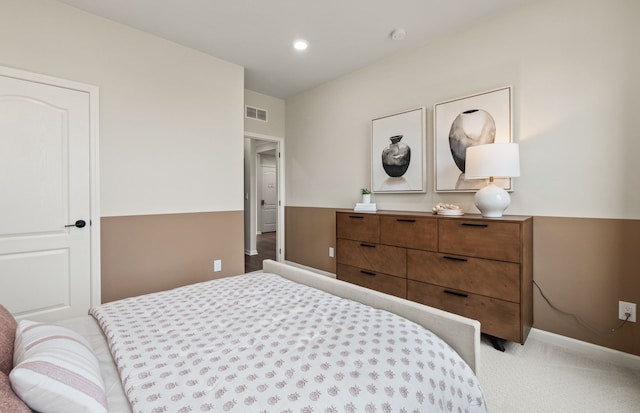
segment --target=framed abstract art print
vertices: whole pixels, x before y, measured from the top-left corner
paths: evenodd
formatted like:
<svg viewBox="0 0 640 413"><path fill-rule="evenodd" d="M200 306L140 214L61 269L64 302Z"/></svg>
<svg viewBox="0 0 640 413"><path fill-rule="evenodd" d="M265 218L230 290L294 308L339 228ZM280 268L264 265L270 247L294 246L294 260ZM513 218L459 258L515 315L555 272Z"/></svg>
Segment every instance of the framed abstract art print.
<svg viewBox="0 0 640 413"><path fill-rule="evenodd" d="M425 132L425 108L422 107L377 118L372 120L371 162L372 170L372 193L410 193L426 191L425 178L426 165L425 148L426 137Z"/></svg>
<svg viewBox="0 0 640 413"><path fill-rule="evenodd" d="M512 88L508 86L439 103L434 106L434 151L435 181L434 186L436 192L467 192L476 191L487 184L482 180L465 180L465 174L466 149L470 146L485 144L505 142L512 142ZM512 190L512 178L495 179L495 184L508 191Z"/></svg>

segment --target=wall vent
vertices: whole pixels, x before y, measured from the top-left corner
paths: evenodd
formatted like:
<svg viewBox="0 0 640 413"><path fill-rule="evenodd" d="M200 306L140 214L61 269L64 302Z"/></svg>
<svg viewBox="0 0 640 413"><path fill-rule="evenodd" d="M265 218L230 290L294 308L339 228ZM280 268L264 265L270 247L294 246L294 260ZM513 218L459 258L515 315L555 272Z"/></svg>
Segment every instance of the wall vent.
<svg viewBox="0 0 640 413"><path fill-rule="evenodd" d="M245 106L245 117L262 121L267 122L268 120L268 113L266 110L255 107L249 106Z"/></svg>

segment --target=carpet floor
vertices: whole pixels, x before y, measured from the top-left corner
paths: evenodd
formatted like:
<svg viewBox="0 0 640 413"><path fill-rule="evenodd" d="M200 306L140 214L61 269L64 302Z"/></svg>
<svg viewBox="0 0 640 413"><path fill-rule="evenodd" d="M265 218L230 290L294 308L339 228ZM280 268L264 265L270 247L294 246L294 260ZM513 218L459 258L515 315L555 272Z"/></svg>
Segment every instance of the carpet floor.
<svg viewBox="0 0 640 413"><path fill-rule="evenodd" d="M592 358L557 345L548 343L530 335L525 344L505 343L506 352L498 352L483 336L478 376L485 393L489 413L640 413L640 369L627 368Z"/></svg>

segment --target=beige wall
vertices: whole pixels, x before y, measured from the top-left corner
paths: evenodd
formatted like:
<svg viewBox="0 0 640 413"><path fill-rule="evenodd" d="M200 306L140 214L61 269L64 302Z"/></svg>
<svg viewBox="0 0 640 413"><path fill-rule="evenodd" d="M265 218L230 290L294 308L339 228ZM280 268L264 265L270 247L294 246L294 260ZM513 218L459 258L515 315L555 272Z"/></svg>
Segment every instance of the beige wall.
<svg viewBox="0 0 640 413"><path fill-rule="evenodd" d="M245 101L245 105L256 107L268 111L268 121L266 122L244 117L244 122L245 128L245 132L283 138L285 135L285 101L281 99L269 96L245 89L244 97Z"/></svg>
<svg viewBox="0 0 640 413"><path fill-rule="evenodd" d="M99 128L100 211L103 218L102 279L105 297L112 299L121 293L144 292L208 276L214 257L224 258L223 273L242 272L242 243L235 242L236 234L242 237L243 219L228 219L227 214L243 214L243 134L244 72L242 67L78 10L53 0L1 0L0 5L0 65L8 66L94 85L100 87ZM186 221L192 214L205 213L208 217L201 225L174 225L183 214ZM165 269L177 270L172 281ZM158 228L139 223L154 222ZM123 229L122 221L132 225ZM124 268L122 262L131 264L130 268Z"/></svg>
<svg viewBox="0 0 640 413"><path fill-rule="evenodd" d="M640 303L640 279L638 273L640 266L640 220L598 219L547 217L534 217L534 279L551 303L559 309L577 315L580 319L580 324L571 316L554 309L545 301L538 290L534 287L534 327L627 352L640 355L640 324L628 323L613 334L610 330L620 325L618 318L618 300Z"/></svg>
<svg viewBox="0 0 640 413"><path fill-rule="evenodd" d="M335 209L329 208L316 208L292 207L286 206L285 211L285 260L298 263L334 274L336 273L336 265L335 258L329 257L329 247L335 248L336 235L335 226Z"/></svg>
<svg viewBox="0 0 640 413"><path fill-rule="evenodd" d="M511 84L514 94L514 139L521 144L521 177L516 178L509 214L640 219L640 191L636 190L640 177L640 164L633 159L640 150L640 139L634 113L640 113L640 56L635 39L640 38L640 25L635 23L640 13L640 2L633 0L594 1L568 0L545 0L531 3L439 39L412 52L385 60L286 100L286 138L287 205L344 208L352 207L359 198L359 188L370 185L370 123L373 118L421 106L427 107L427 192L423 194L373 194L379 208L427 211L439 202L457 203L467 210L476 211L471 194L435 193L433 183L433 107L436 103Z"/></svg>
<svg viewBox="0 0 640 413"><path fill-rule="evenodd" d="M52 0L2 0L0 12L0 64L95 85L100 88L100 148L101 214L107 216L186 212L242 210L242 153L244 84L242 67L81 11Z"/></svg>
<svg viewBox="0 0 640 413"><path fill-rule="evenodd" d="M618 325L618 299L640 304L637 251L640 246L640 190L640 164L633 159L640 151L640 139L634 113L640 112L640 57L634 39L640 38L640 27L634 22L640 14L640 1L618 0L607 2L585 2L577 0L549 0L532 3L450 34L412 52L380 62L286 100L287 259L334 273L336 263L327 254L334 241L335 222L330 209L351 208L360 199L359 188L370 185L370 123L376 117L420 106L427 107L427 192L423 194L373 194L379 209L429 211L437 202L455 203L474 213L473 194L435 193L433 183L433 104L506 85L514 87L514 140L521 145L521 177L516 179L509 214L534 215L534 278L559 308L575 314L600 333L593 333L572 318L550 308L535 290L534 324L537 328L640 355L639 324L628 323L618 332L607 335L607 330Z"/></svg>
<svg viewBox="0 0 640 413"><path fill-rule="evenodd" d="M241 230L243 217L242 210L233 212L216 212L107 217L101 219L102 267L102 301L106 302L146 293L165 290L192 283L238 274L244 272L244 258L242 252L243 239ZM214 260L222 260L222 271L214 273Z"/></svg>

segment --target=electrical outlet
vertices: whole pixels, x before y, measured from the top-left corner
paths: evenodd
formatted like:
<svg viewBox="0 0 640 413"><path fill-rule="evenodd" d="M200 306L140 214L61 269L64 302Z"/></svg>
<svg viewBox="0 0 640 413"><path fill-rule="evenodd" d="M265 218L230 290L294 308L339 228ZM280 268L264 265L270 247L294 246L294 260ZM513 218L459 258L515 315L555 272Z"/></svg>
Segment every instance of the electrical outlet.
<svg viewBox="0 0 640 413"><path fill-rule="evenodd" d="M626 320L632 322L636 322L636 304L622 301L619 301L619 319ZM627 320L627 313L631 314Z"/></svg>
<svg viewBox="0 0 640 413"><path fill-rule="evenodd" d="M329 257L334 257L334 249L333 247L329 247Z"/></svg>
<svg viewBox="0 0 640 413"><path fill-rule="evenodd" d="M222 263L220 259L216 259L218 260L214 260L214 272L218 272L221 271Z"/></svg>

